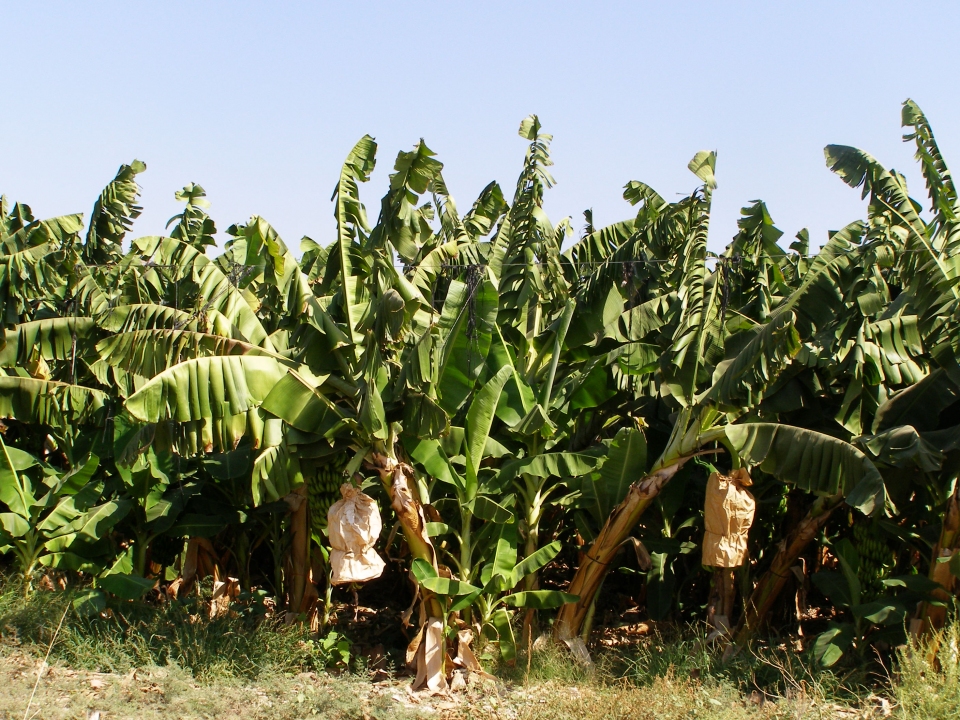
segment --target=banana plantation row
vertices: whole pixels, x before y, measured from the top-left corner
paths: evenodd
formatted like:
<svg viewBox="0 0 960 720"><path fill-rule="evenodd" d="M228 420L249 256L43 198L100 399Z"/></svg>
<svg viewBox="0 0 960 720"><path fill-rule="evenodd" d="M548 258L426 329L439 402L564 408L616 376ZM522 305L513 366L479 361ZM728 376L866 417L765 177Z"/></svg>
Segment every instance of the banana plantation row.
<svg viewBox="0 0 960 720"><path fill-rule="evenodd" d="M348 481L378 500L385 529L371 553L402 569L394 592L415 603L405 616L424 684L434 684L442 644L469 660L471 635L496 644L505 662L545 629L582 655L606 577L619 567L653 619L709 617L719 641L735 653L770 619L789 629L804 617L801 597L827 611L814 652L824 665L943 626L960 570L960 462L960 198L923 113L908 100L901 115L927 188L924 204L909 197L904 177L851 146L827 146L828 167L868 200L867 217L831 233L815 254L805 230L786 249L762 201L744 207L735 237L719 256L706 247L717 158L702 151L689 163L697 186L672 203L641 181L626 184L629 218L603 228L587 225L576 241L569 218L554 225L541 208L550 175L549 141L535 115L523 120L519 134L530 144L512 198L492 182L464 213L449 194L439 161L423 142L398 155L375 222L369 220L358 191L374 170L376 143L367 135L349 152L333 194L336 239L324 246L304 237L299 260L262 217L232 226L219 256L203 188L192 183L175 195L185 205L166 237L126 237L137 215L139 161L123 166L96 201L91 214L36 220L27 205L4 203L0 223L0 311L4 322L0 382L0 547L29 590L47 572L85 587L76 609L95 614L111 603L174 597L210 573L223 586L265 587L292 615L323 616L329 606L327 510ZM704 566L704 503L719 486L757 506L727 541L741 546Z"/></svg>

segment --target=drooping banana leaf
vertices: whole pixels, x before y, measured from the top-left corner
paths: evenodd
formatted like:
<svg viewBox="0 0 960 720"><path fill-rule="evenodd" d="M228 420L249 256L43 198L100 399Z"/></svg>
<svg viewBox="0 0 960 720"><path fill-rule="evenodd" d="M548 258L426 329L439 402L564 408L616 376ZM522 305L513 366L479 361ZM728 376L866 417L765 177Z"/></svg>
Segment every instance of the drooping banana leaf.
<svg viewBox="0 0 960 720"><path fill-rule="evenodd" d="M586 512L590 519L586 525L578 521L586 537L592 537L607 519L614 508L624 499L631 484L641 479L647 471L647 444L643 433L637 429L625 428L620 430L611 442L607 451L607 455L597 474L579 476L571 485L579 489L581 495L576 501L576 507Z"/></svg>
<svg viewBox="0 0 960 720"><path fill-rule="evenodd" d="M25 364L31 360L35 354L45 360L66 360L71 358L75 349L75 341L84 339L94 331L95 324L92 319L84 317L51 318L22 323L3 331L3 346L0 350L0 367L11 367Z"/></svg>
<svg viewBox="0 0 960 720"><path fill-rule="evenodd" d="M72 427L89 419L105 405L108 397L105 392L85 386L33 378L1 375L0 380L0 417L14 418L22 422L49 425L56 429Z"/></svg>
<svg viewBox="0 0 960 720"><path fill-rule="evenodd" d="M843 494L848 504L868 514L882 511L886 497L883 481L878 470L862 452L849 443L815 431L773 423L748 423L726 427L726 435L733 447L743 459L780 479L805 491L827 496Z"/></svg>
<svg viewBox="0 0 960 720"><path fill-rule="evenodd" d="M377 146L372 137L365 135L353 148L344 162L338 183L333 195L337 225L337 239L328 256L322 287L334 294L347 335L353 343L358 344L363 340L358 326L366 313L369 299L364 280L370 270L369 261L361 251L361 241L369 230L365 209L359 197L358 182L367 182L375 166L375 158Z"/></svg>
<svg viewBox="0 0 960 720"><path fill-rule="evenodd" d="M235 416L258 407L289 370L273 357L243 356L215 356L187 360L164 371L154 377L126 401L125 408L138 420L155 423L162 420L172 420L183 422Z"/></svg>
<svg viewBox="0 0 960 720"><path fill-rule="evenodd" d="M244 339L253 344L272 350L272 344L265 329L247 299L215 263L190 245L172 238L146 237L137 240L134 244L138 252L150 262L172 265L178 274L190 277L198 286L198 310L202 314L212 309L218 311L240 330Z"/></svg>
<svg viewBox="0 0 960 720"><path fill-rule="evenodd" d="M244 355L269 357L286 364L286 359L261 347L222 336L185 330L171 330L157 329L118 333L98 343L97 349L102 359L111 366L115 366L135 375L151 378L186 360L214 356L239 356Z"/></svg>
<svg viewBox="0 0 960 720"><path fill-rule="evenodd" d="M944 369L937 368L917 383L892 395L876 412L872 430L875 434L897 426L908 425L920 430L932 430L937 428L940 413L960 398L960 390Z"/></svg>

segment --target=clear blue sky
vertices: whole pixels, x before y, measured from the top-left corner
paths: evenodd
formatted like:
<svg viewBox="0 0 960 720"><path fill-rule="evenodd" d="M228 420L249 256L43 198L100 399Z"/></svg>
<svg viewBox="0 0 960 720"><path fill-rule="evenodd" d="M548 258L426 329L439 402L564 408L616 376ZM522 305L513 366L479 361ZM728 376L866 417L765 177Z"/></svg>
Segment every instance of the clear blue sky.
<svg viewBox="0 0 960 720"><path fill-rule="evenodd" d="M593 207L598 225L629 217L621 186L631 179L647 181L668 198L691 190L697 182L685 165L698 149L716 149L719 153L711 248L720 249L734 233L740 207L756 197L764 199L787 238L806 225L819 245L828 231L864 215L859 195L826 170L821 149L829 142L857 145L907 174L915 197L924 193L909 147L900 142L900 101L912 96L929 116L947 159L960 169L960 100L955 71L960 2L616 2L351 3L289 2L28 2L4 3L0 61L5 95L0 116L0 192L31 205L41 217L88 210L120 164L139 157L149 166L142 178L144 210L133 235L158 234L179 207L172 193L191 180L206 187L219 230L256 212L270 220L293 249L304 233L326 244L334 233L330 196L344 156L364 132L375 136L380 146L377 173L361 191L374 218L397 152L423 138L445 164L445 176L460 208L467 209L486 182L496 179L511 196L526 144L515 134L521 117L535 111L554 140L556 187L547 194L546 207L554 221L571 214L579 230L583 208Z"/></svg>

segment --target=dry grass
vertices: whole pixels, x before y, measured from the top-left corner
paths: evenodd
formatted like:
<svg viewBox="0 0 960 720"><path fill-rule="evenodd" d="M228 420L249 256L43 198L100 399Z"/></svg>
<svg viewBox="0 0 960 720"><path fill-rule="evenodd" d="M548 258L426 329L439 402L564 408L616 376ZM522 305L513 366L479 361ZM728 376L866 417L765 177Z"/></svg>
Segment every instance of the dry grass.
<svg viewBox="0 0 960 720"><path fill-rule="evenodd" d="M398 720L417 716L403 703L399 703L381 692L371 692L371 684L350 676L337 677L324 674L304 673L295 676L267 675L248 683L224 678L205 683L196 681L190 673L171 666L166 668L152 667L131 671L124 675L73 670L55 663L44 672L29 716L53 720L90 717L96 711L105 720L124 718L196 720L203 718L244 718L277 720L315 718L335 720L366 717ZM4 690L0 695L0 717L22 719L40 666L38 659L20 652L0 656L0 677Z"/></svg>
<svg viewBox="0 0 960 720"><path fill-rule="evenodd" d="M708 717L715 720L868 718L884 716L880 704L868 703L860 710L801 696L765 701L758 695L751 698L726 685L666 676L640 687L626 681L612 682L596 678L572 684L558 680L532 681L528 685L478 680L462 693L444 695L416 694L409 691L409 679L372 683L357 676L302 673L294 676L266 675L251 683L227 678L198 682L190 673L174 667L148 667L124 675L74 670L55 663L44 672L29 716L51 720L89 717L97 711L104 720L124 718L199 720L203 718L244 718L277 720L319 718L331 720L399 720L409 718L527 720L685 720ZM17 650L0 655L0 718L22 718L41 660Z"/></svg>

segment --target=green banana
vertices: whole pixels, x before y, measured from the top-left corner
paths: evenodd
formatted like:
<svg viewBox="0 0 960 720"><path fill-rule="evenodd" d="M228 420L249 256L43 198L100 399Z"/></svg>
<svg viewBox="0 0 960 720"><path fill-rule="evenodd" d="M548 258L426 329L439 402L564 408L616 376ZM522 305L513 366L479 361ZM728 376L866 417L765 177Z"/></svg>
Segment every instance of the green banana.
<svg viewBox="0 0 960 720"><path fill-rule="evenodd" d="M327 526L327 514L331 506L340 499L339 487L345 480L343 473L345 463L336 458L334 461L318 468L313 476L308 479L308 498L312 531L319 536Z"/></svg>
<svg viewBox="0 0 960 720"><path fill-rule="evenodd" d="M896 555L881 537L873 521L857 522L853 528L853 541L859 555L858 579L861 586L861 602L868 602L882 595L885 589L883 581L893 571L896 561Z"/></svg>

